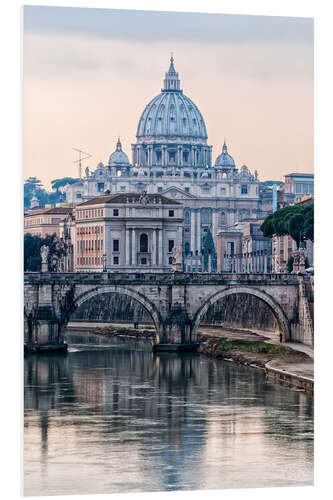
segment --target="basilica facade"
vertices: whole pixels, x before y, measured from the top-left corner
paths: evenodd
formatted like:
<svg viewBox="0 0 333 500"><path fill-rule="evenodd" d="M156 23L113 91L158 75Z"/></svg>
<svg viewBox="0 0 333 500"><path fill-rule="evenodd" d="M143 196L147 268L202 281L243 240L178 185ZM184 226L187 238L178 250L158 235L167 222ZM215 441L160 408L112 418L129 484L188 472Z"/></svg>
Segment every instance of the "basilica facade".
<svg viewBox="0 0 333 500"><path fill-rule="evenodd" d="M204 119L200 111L193 101L185 95L180 87L179 75L175 68L172 56L169 69L166 74L161 92L146 105L139 120L136 135L136 143L132 145L131 162L123 149L119 139L113 152L106 163L99 163L94 172L86 169L84 178L74 184L66 186L66 202L75 205L92 199L106 192L112 194L145 192L149 194L160 194L181 203L183 207L183 234L184 252L194 257L202 254L204 242L209 231L216 246L216 236L218 231L246 219L259 219L267 215L267 205L263 205L257 172L251 173L245 165L238 169L224 141L220 153L213 162L212 146L208 144L208 137Z"/></svg>

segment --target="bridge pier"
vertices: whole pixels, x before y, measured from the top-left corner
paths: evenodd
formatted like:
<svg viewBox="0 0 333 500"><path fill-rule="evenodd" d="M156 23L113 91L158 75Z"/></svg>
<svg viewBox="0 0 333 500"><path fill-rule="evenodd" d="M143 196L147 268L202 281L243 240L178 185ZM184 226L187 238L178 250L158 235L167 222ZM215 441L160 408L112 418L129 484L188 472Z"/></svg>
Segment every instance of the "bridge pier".
<svg viewBox="0 0 333 500"><path fill-rule="evenodd" d="M154 351L188 351L196 349L197 345L192 339L192 324L186 311L182 304L175 302L171 307L168 315L164 323L163 333L160 336L160 343L154 345Z"/></svg>
<svg viewBox="0 0 333 500"><path fill-rule="evenodd" d="M27 320L27 337L25 345L25 350L29 352L54 351L67 351L67 345L64 341L64 327L55 313L52 301L53 295L52 285L45 285L43 286L39 286L38 293L38 305L34 314L30 314Z"/></svg>

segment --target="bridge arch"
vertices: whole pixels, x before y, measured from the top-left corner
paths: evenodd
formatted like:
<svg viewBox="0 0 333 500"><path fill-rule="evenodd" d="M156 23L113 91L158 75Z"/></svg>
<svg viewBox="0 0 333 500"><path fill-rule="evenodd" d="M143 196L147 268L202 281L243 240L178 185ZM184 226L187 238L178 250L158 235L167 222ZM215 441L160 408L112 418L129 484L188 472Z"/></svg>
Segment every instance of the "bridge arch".
<svg viewBox="0 0 333 500"><path fill-rule="evenodd" d="M140 303L142 306L152 318L156 332L156 342L159 343L160 339L161 331L163 324L161 316L155 305L146 297L141 293L128 287L122 287L118 285L107 285L103 286L99 286L84 292L76 297L73 301L68 311L64 320L64 326L69 322L71 313L85 302L94 297L104 294L113 293L121 295L125 295Z"/></svg>
<svg viewBox="0 0 333 500"><path fill-rule="evenodd" d="M288 318L282 308L274 298L264 291L254 288L246 286L233 286L235 287L226 288L211 295L196 313L193 319L192 333L194 338L196 338L198 329L201 321L211 305L212 305L220 299L235 294L246 294L253 295L267 304L277 321L279 328L281 334L282 332L283 341L290 339L290 326Z"/></svg>

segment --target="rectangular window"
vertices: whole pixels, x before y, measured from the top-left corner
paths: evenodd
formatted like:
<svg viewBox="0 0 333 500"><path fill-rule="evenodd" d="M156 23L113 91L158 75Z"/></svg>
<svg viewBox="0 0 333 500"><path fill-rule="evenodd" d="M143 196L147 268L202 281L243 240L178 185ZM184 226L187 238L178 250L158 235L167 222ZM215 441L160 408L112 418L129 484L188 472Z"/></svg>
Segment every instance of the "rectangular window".
<svg viewBox="0 0 333 500"><path fill-rule="evenodd" d="M115 252L119 252L119 241L118 239L114 239L113 242L113 251Z"/></svg>
<svg viewBox="0 0 333 500"><path fill-rule="evenodd" d="M118 265L119 263L119 257L117 256L116 255L113 259L113 263L114 265Z"/></svg>
<svg viewBox="0 0 333 500"><path fill-rule="evenodd" d="M120 187L121 191L121 192L125 192L126 190L126 186L122 186Z"/></svg>
<svg viewBox="0 0 333 500"><path fill-rule="evenodd" d="M190 188L189 187L185 187L185 192L188 193L190 192Z"/></svg>
<svg viewBox="0 0 333 500"><path fill-rule="evenodd" d="M170 257L169 258L169 264L172 264L172 259L174 258Z"/></svg>
<svg viewBox="0 0 333 500"><path fill-rule="evenodd" d="M171 252L172 252L172 251L174 247L174 240L172 239L173 240L169 240L168 243L168 251Z"/></svg>
<svg viewBox="0 0 333 500"><path fill-rule="evenodd" d="M142 265L146 265L147 263L147 258L143 257L142 259L141 257L141 263Z"/></svg>
<svg viewBox="0 0 333 500"><path fill-rule="evenodd" d="M169 217L174 217L174 210L169 210Z"/></svg>
<svg viewBox="0 0 333 500"><path fill-rule="evenodd" d="M158 187L158 193L161 193L163 189L162 187Z"/></svg>
<svg viewBox="0 0 333 500"><path fill-rule="evenodd" d="M104 183L102 182L97 184L98 192L103 192L104 190Z"/></svg>
<svg viewBox="0 0 333 500"><path fill-rule="evenodd" d="M119 216L119 209L113 209L113 216Z"/></svg>
<svg viewBox="0 0 333 500"><path fill-rule="evenodd" d="M248 192L247 185L242 185L241 188L241 194L247 194Z"/></svg>
<svg viewBox="0 0 333 500"><path fill-rule="evenodd" d="M176 158L176 152L172 152L174 151L170 152L169 153L169 159L170 163L174 163Z"/></svg>

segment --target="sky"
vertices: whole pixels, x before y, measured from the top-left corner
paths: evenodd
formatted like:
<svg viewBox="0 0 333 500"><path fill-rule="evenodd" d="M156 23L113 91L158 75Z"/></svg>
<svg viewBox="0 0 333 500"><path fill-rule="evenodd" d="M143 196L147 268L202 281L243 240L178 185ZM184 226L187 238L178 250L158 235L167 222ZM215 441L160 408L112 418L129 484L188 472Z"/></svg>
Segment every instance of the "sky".
<svg viewBox="0 0 333 500"><path fill-rule="evenodd" d="M131 144L135 143L137 123L147 103L160 92L172 51L184 94L195 102L204 117L208 134L208 144L213 145L213 161L220 154L224 138L238 168L245 164L252 171L257 170L261 180L282 180L284 175L293 172L313 172L313 19L303 18L160 12L125 10L24 6L24 177L37 176L48 189L51 180L67 176L78 177L76 147L93 155L83 164L93 170L100 161L107 162L119 136L131 162Z"/></svg>

